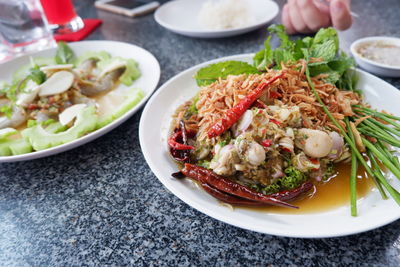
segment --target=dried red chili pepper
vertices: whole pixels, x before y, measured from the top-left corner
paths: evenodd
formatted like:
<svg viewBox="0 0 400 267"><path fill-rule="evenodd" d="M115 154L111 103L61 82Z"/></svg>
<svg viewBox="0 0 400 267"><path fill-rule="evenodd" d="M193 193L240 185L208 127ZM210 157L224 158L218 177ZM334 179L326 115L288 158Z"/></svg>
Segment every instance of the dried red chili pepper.
<svg viewBox="0 0 400 267"><path fill-rule="evenodd" d="M275 119L271 118L270 121L271 122L279 126L282 124L281 122Z"/></svg>
<svg viewBox="0 0 400 267"><path fill-rule="evenodd" d="M192 178L202 183L206 183L215 188L219 190L233 195L239 197L247 199L252 201L256 201L271 205L286 206L284 207L299 208L295 206L280 200L274 197L260 193L228 179L222 176L216 174L210 170L206 169L202 167L187 163L186 162L184 168L180 171L188 177Z"/></svg>
<svg viewBox="0 0 400 267"><path fill-rule="evenodd" d="M270 93L269 91L269 96L270 98L275 99L282 97L283 96L279 93L275 91L271 91Z"/></svg>
<svg viewBox="0 0 400 267"><path fill-rule="evenodd" d="M252 201L242 198L231 195L214 188L206 183L202 183L201 185L204 190L212 196L219 200L229 204L235 205L246 206L265 206L266 204L262 202Z"/></svg>
<svg viewBox="0 0 400 267"><path fill-rule="evenodd" d="M273 140L271 139L265 139L265 140L261 142L261 145L267 148L271 146L273 144Z"/></svg>
<svg viewBox="0 0 400 267"><path fill-rule="evenodd" d="M249 107L259 98L266 88L278 79L284 76L283 72L266 82L262 83L248 95L244 98L237 104L231 108L226 112L226 117L219 122L213 125L208 132L208 138L212 138L220 135L230 128L235 123L236 123Z"/></svg>
<svg viewBox="0 0 400 267"><path fill-rule="evenodd" d="M196 133L192 131L187 131L183 120L181 120L180 123L180 128L175 128L174 132L170 138L168 140L168 144L170 148L170 152L173 158L178 161L183 162L190 162L190 155L189 150L195 149L193 148L195 147L188 145L188 138L194 137Z"/></svg>

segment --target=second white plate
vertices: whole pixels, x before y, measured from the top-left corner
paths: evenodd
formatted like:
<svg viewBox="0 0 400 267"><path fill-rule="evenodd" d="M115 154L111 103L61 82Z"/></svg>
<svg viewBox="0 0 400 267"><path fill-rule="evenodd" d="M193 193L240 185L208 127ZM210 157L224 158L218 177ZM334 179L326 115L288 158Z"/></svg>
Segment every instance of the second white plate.
<svg viewBox="0 0 400 267"><path fill-rule="evenodd" d="M105 134L120 125L136 112L148 99L155 89L159 81L160 75L160 67L158 61L151 53L144 49L134 45L122 42L108 41L82 41L68 44L78 57L88 51L104 51L108 52L113 56L119 56L125 58L131 58L138 62L141 73L140 78L129 87L141 89L144 93L143 99L135 106L119 118L107 125L97 130L68 143L40 151L33 152L25 154L12 156L4 156L0 157L0 162L6 162L30 160L56 154L69 150L89 142ZM29 64L30 60L29 57L55 57L56 47L46 50L30 54L2 64L0 67L0 80L10 81L14 72L24 65Z"/></svg>
<svg viewBox="0 0 400 267"><path fill-rule="evenodd" d="M204 1L198 0L175 0L162 5L155 13L155 20L163 27L176 33L192 37L207 38L218 38L232 36L242 34L256 29L266 25L272 21L279 14L279 6L274 2L270 0L244 0L248 4L249 12L254 19L254 23L244 27L229 29L217 30L213 30L205 28L198 22L198 15Z"/></svg>

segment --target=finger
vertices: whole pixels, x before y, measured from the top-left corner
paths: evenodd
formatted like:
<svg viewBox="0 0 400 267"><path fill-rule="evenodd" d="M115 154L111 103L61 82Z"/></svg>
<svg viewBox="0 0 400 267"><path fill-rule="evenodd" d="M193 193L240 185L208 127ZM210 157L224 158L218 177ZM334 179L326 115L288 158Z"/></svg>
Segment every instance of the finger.
<svg viewBox="0 0 400 267"><path fill-rule="evenodd" d="M313 0L314 5L315 5L320 11L328 16L330 16L330 12L329 1L325 2L326 1L317 0Z"/></svg>
<svg viewBox="0 0 400 267"><path fill-rule="evenodd" d="M289 8L288 4L285 4L283 8L282 15L282 22L284 25L288 34L294 34L296 32L290 20L289 13Z"/></svg>
<svg viewBox="0 0 400 267"><path fill-rule="evenodd" d="M332 23L334 27L340 30L345 30L349 28L352 24L352 17L350 13L350 8L349 3L348 1L340 0L332 0L330 6L330 11Z"/></svg>
<svg viewBox="0 0 400 267"><path fill-rule="evenodd" d="M300 12L301 15L308 29L309 29L314 32L320 29L320 28L329 26L330 22L329 16L328 16L319 10L314 4L313 0L298 0L297 2Z"/></svg>
<svg viewBox="0 0 400 267"><path fill-rule="evenodd" d="M301 15L299 12L299 8L297 4L297 0L289 0L288 3L288 8L290 20L296 32L303 33L309 33L311 32L309 28L308 28Z"/></svg>

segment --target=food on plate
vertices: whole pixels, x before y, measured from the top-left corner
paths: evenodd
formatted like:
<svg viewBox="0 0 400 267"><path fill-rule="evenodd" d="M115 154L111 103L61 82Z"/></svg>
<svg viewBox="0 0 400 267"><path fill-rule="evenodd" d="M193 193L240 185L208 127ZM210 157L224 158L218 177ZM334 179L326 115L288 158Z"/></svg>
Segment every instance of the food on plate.
<svg viewBox="0 0 400 267"><path fill-rule="evenodd" d="M143 97L143 92L139 89L129 88L140 75L138 64L132 59L111 56L107 51L89 51L80 57L76 58L74 52L66 44L60 42L54 58L31 58L31 63L15 72L11 83L3 82L0 87L0 156L18 155L41 150L67 143L104 126L118 118L139 102Z"/></svg>
<svg viewBox="0 0 400 267"><path fill-rule="evenodd" d="M248 7L245 0L209 0L204 2L199 13L198 18L200 24L209 29L218 30L237 28L244 27L254 23L254 19L251 15Z"/></svg>
<svg viewBox="0 0 400 267"><path fill-rule="evenodd" d="M360 55L365 58L379 63L394 67L400 67L400 46L382 41L371 41L359 45L356 51Z"/></svg>
<svg viewBox="0 0 400 267"><path fill-rule="evenodd" d="M195 96L178 107L173 117L168 143L171 156L180 164L180 171L171 175L178 179L188 177L195 181L210 195L225 203L247 207L273 205L298 208L289 202L301 198L312 198L316 184L332 182L337 176L337 170L345 163L351 168L350 186L351 198L351 214L356 217L357 211L356 204L357 198L356 183L358 168L363 168L370 179L374 181L383 198L387 198L387 192L400 204L400 195L388 182L384 175L386 168L400 179L400 163L393 149L400 147L400 118L383 111L376 111L366 103L356 85L357 78L351 69L354 65L353 60L340 52L337 33L333 28L321 29L314 38L309 37L295 41L290 41L282 25L274 25L269 28L270 33L279 36L281 43L277 49L271 49L269 36L262 50L256 53L251 64L235 61L219 62L200 69L194 77L200 89Z"/></svg>

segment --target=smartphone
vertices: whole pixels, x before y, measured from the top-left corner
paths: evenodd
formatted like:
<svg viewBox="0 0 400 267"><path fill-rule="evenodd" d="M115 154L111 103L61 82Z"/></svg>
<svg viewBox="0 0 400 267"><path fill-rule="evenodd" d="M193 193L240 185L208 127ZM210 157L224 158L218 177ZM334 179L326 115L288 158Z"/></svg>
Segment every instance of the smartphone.
<svg viewBox="0 0 400 267"><path fill-rule="evenodd" d="M151 2L143 0L99 0L95 2L95 7L104 10L108 11L127 16L133 17L146 14L151 12L158 8L160 4L156 1Z"/></svg>

